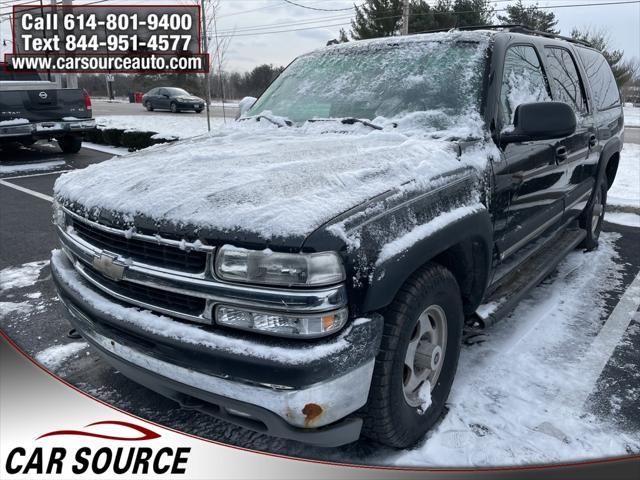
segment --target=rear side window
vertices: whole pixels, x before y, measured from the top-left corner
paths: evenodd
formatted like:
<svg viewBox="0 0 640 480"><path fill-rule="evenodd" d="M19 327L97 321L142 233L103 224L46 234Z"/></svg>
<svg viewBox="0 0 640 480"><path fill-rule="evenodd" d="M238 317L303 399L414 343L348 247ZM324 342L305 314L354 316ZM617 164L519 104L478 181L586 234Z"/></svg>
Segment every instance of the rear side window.
<svg viewBox="0 0 640 480"><path fill-rule="evenodd" d="M521 104L541 102L550 100L549 91L543 70L534 46L526 45L511 46L507 51L505 58L500 99L503 125L505 126L512 125L516 108Z"/></svg>
<svg viewBox="0 0 640 480"><path fill-rule="evenodd" d="M567 103L577 112L586 113L587 110L584 92L576 66L573 58L569 51L563 48L549 47L545 47L547 62L547 73L550 83L552 93L554 101L559 101Z"/></svg>
<svg viewBox="0 0 640 480"><path fill-rule="evenodd" d="M613 74L606 60L602 54L594 50L583 48L577 48L583 64L593 93L595 106L599 110L605 110L620 105L620 98L618 88Z"/></svg>

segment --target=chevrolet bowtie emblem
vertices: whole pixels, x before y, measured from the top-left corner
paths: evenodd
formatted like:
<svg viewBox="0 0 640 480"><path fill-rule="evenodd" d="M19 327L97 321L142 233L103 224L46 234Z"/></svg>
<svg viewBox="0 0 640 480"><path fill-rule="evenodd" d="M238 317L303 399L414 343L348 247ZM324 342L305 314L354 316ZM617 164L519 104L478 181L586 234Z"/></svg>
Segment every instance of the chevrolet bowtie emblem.
<svg viewBox="0 0 640 480"><path fill-rule="evenodd" d="M117 281L123 280L124 272L126 267L124 263L118 262L116 256L103 253L93 258L92 264L94 268L108 278Z"/></svg>

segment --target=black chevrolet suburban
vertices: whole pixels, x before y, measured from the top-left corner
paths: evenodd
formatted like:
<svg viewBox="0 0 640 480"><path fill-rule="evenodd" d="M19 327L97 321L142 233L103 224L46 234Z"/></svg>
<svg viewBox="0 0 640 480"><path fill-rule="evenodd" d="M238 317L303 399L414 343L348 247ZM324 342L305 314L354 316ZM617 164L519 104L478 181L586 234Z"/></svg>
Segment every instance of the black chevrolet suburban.
<svg viewBox="0 0 640 480"><path fill-rule="evenodd" d="M613 74L601 52L575 41L511 26L377 39L328 47L297 58L233 125L205 136L151 149L64 175L55 185L54 220L61 243L51 260L53 278L75 328L121 373L183 405L266 434L323 446L338 446L365 436L396 448L412 445L444 414L464 335L489 326L510 312L522 297L549 274L566 254L579 247L587 252L597 247L609 188L615 180L624 134L622 107Z"/></svg>

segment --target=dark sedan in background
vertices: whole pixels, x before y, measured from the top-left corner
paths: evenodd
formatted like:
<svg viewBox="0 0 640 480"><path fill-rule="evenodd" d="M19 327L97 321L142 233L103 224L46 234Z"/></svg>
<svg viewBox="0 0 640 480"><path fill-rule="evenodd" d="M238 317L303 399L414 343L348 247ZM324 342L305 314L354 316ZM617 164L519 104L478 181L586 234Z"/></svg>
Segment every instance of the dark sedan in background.
<svg viewBox="0 0 640 480"><path fill-rule="evenodd" d="M199 114L204 109L205 103L203 99L192 95L186 91L180 88L168 87L158 87L151 90L144 95L142 101L143 106L149 111L157 110L169 110L174 113L187 110L192 110Z"/></svg>

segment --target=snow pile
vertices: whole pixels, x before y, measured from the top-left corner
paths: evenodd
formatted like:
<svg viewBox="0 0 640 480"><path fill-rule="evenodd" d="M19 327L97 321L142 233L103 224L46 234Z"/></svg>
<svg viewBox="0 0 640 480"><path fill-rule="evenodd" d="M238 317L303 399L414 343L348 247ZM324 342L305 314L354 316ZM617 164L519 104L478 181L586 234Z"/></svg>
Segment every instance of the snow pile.
<svg viewBox="0 0 640 480"><path fill-rule="evenodd" d="M9 267L0 271L0 291L26 287L34 284L39 278L41 270L50 263L48 261L38 261L34 262L26 263L18 267Z"/></svg>
<svg viewBox="0 0 640 480"><path fill-rule="evenodd" d="M29 124L30 123L28 119L20 118L15 118L8 120L0 121L0 127L11 126L22 125Z"/></svg>
<svg viewBox="0 0 640 480"><path fill-rule="evenodd" d="M608 193L607 198L607 203L612 206L632 208L640 213L640 144L625 143L621 156L616 177L613 184Z"/></svg>
<svg viewBox="0 0 640 480"><path fill-rule="evenodd" d="M128 131L135 131L156 132L155 138L178 139L193 137L204 134L208 132L206 115L185 115L177 114L171 115L151 114L149 115L124 115L102 116L96 118L96 122L97 128L101 130L110 129L120 129ZM223 118L211 118L212 127L217 127L224 124ZM233 116L229 116L226 122L233 122Z"/></svg>
<svg viewBox="0 0 640 480"><path fill-rule="evenodd" d="M72 343L52 346L36 354L35 359L49 370L55 370L59 368L71 357L78 354L78 353L89 346L86 342L74 342Z"/></svg>
<svg viewBox="0 0 640 480"><path fill-rule="evenodd" d="M59 160L53 160L45 162L33 163L29 164L7 165L0 165L0 174L11 174L23 172L45 171L52 170L58 167L66 165L66 162L61 159Z"/></svg>
<svg viewBox="0 0 640 480"><path fill-rule="evenodd" d="M307 123L300 127L279 127L267 121L251 119L235 123L210 135L184 141L177 144L156 146L115 161L109 161L63 175L57 181L54 188L56 197L63 202L76 202L89 210L107 209L130 215L139 215L178 225L188 224L227 231L250 231L267 238L289 235L307 235L338 214L377 195L412 182L411 188L431 186L434 177L465 165L483 169L491 143L459 159L452 143L391 126L379 131L361 124L343 125L339 122ZM482 127L472 121L466 134L473 137Z"/></svg>
<svg viewBox="0 0 640 480"><path fill-rule="evenodd" d="M606 293L602 293L602 284L620 289L623 265L619 265L615 248L616 234L602 234L599 250L586 254L580 251L573 252L559 265L557 275L533 291L509 317L488 330L485 343L463 348L456 377L448 403L449 411L442 421L416 449L388 455L382 463L405 466L445 466L466 467L499 466L565 462L624 455L640 451L640 433L622 430L615 425L615 416L598 420L589 411L589 402L576 401L574 392L593 391L596 387L595 382L585 385L586 378L597 379L599 372L585 371L584 357L590 352L594 336L599 332L606 309ZM370 461L380 463L381 452L375 452ZM635 391L629 390L630 400Z"/></svg>
<svg viewBox="0 0 640 480"><path fill-rule="evenodd" d="M79 294L94 308L116 318L121 321L129 323L152 334L167 338L178 339L183 342L238 354L293 364L311 363L318 358L336 354L352 347L351 343L345 339L352 327L348 327L335 337L326 342L302 345L298 348L276 346L248 340L221 332L211 332L199 326L175 321L168 317L131 307L125 307L106 298L87 286L70 264L65 254L60 250L53 250L52 255L52 262L61 280Z"/></svg>
<svg viewBox="0 0 640 480"><path fill-rule="evenodd" d="M635 107L630 104L624 105L624 118L625 126L630 127L640 127L640 107Z"/></svg>

